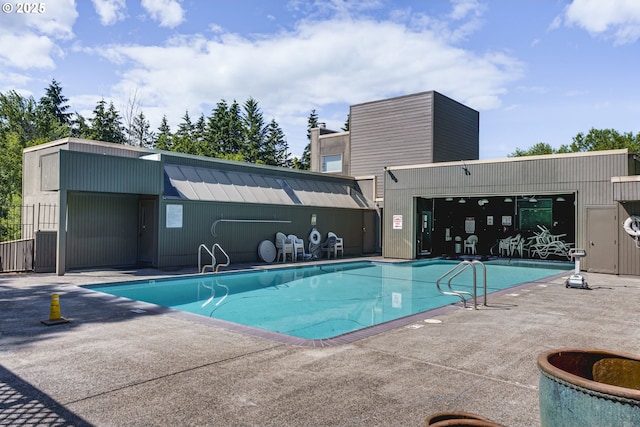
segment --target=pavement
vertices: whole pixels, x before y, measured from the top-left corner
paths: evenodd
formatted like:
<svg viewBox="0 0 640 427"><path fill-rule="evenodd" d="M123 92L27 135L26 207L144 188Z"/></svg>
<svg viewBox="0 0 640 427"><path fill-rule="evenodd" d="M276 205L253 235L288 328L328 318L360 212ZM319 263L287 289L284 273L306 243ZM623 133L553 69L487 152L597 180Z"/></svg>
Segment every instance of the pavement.
<svg viewBox="0 0 640 427"><path fill-rule="evenodd" d="M562 348L594 348L640 354L640 278L586 273L591 290L565 288L563 276L543 280L489 297L488 306L474 311L457 306L394 329L347 344L323 347L303 347L276 342L181 316L171 310L147 310L137 302L112 298L77 287L83 284L139 279L194 271L167 272L148 270L77 271L61 276L49 274L0 274L0 426L421 426L427 416L444 411L463 411L479 414L505 426L539 426L537 355L547 350ZM46 327L52 293L59 293L61 314L71 322Z"/></svg>

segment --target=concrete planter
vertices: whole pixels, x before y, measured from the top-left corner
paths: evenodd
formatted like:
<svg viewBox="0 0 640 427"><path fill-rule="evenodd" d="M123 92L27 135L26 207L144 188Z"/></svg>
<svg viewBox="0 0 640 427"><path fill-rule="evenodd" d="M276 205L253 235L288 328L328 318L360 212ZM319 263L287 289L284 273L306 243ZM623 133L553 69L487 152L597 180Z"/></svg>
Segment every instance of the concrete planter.
<svg viewBox="0 0 640 427"><path fill-rule="evenodd" d="M456 411L457 412L443 412L434 414L428 417L424 422L424 427L452 427L456 426L463 427L477 426L484 427L503 427L500 425L495 423L484 417L472 413Z"/></svg>
<svg viewBox="0 0 640 427"><path fill-rule="evenodd" d="M640 426L640 356L599 350L563 349L545 352L539 355L537 362L540 370L539 402L542 427L577 426L585 427L628 426Z"/></svg>

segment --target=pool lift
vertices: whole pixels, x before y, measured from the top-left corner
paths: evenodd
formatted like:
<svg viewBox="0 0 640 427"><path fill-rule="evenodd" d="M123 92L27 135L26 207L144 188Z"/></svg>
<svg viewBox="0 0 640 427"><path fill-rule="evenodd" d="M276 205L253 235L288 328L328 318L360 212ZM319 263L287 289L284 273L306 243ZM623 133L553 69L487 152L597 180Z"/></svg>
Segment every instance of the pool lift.
<svg viewBox="0 0 640 427"><path fill-rule="evenodd" d="M580 262L581 258L586 257L586 249L573 248L569 250L569 257L575 260L575 269L573 274L566 280L565 284L566 288L590 289L584 277L581 273Z"/></svg>

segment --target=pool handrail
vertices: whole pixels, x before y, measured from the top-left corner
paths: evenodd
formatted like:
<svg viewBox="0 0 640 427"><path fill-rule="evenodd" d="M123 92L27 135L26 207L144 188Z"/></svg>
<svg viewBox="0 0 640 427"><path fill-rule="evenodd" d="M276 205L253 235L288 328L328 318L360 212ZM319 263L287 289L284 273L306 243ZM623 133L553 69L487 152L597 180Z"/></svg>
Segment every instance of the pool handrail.
<svg viewBox="0 0 640 427"><path fill-rule="evenodd" d="M198 249L198 269L199 273L204 273L207 268L211 268L213 272L218 272L220 267L227 267L230 263L230 258L229 256L218 243L215 243L210 250L205 244L201 244ZM203 248L207 254L213 259L211 264L202 265L202 252ZM217 260L215 256L215 252L216 248L224 255L226 259L226 263L217 263Z"/></svg>
<svg viewBox="0 0 640 427"><path fill-rule="evenodd" d="M463 295L469 295L473 297L473 309L477 310L477 284L476 265L479 264L483 270L483 288L484 292L483 305L487 307L487 298L486 296L487 292L486 269L485 265L481 261L475 260L471 261L463 260L436 280L436 285L441 294L455 296L461 298L463 304L463 308L466 308L466 300ZM451 285L451 281L461 273L469 268L473 268L473 293L468 292L466 291L454 290ZM440 281L449 276L450 276L447 284L449 288L449 291L443 291L440 285Z"/></svg>

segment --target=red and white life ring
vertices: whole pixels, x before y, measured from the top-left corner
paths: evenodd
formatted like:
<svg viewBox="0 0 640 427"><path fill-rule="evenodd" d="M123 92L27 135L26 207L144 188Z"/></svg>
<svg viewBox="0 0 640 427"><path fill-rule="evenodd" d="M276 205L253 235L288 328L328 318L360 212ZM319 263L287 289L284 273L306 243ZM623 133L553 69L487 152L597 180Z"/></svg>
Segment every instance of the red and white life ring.
<svg viewBox="0 0 640 427"><path fill-rule="evenodd" d="M630 217L626 219L623 225L624 230L631 236L636 238L640 238L640 216L635 215L631 215Z"/></svg>
<svg viewBox="0 0 640 427"><path fill-rule="evenodd" d="M321 236L319 232L319 231L314 228L315 229L312 229L309 235L309 242L315 245L319 244L321 240Z"/></svg>

